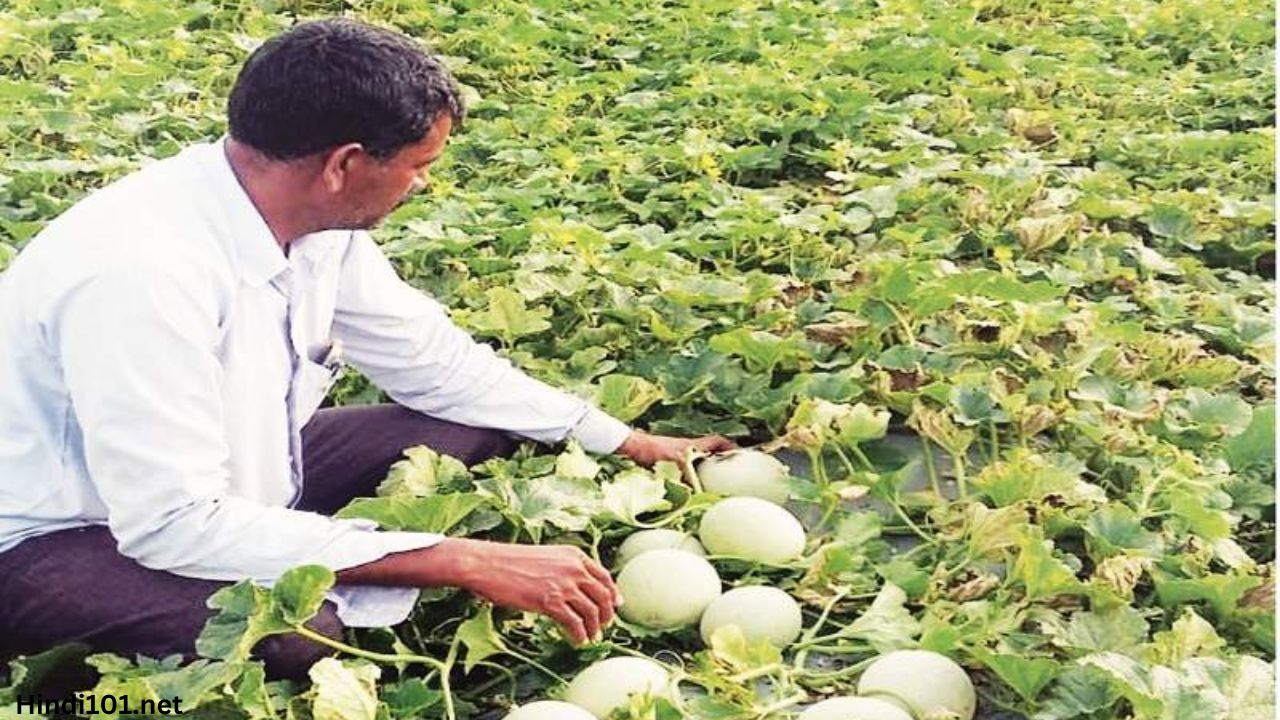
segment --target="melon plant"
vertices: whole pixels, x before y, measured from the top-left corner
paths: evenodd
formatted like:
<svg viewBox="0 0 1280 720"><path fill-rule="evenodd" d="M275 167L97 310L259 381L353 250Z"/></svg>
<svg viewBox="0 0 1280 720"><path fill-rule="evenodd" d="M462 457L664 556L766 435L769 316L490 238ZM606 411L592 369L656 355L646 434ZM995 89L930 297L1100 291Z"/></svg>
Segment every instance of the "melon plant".
<svg viewBox="0 0 1280 720"><path fill-rule="evenodd" d="M721 592L721 581L715 569L706 559L681 550L669 549L657 549L640 554L623 567L616 581L624 601L619 610L622 617L628 621L656 630L669 630L697 623L706 608Z"/></svg>
<svg viewBox="0 0 1280 720"><path fill-rule="evenodd" d="M706 551L698 540L689 533L664 528L643 530L631 534L618 546L614 564L615 568L622 568L629 561L644 552L655 549L674 549L688 552L701 557L705 557Z"/></svg>
<svg viewBox="0 0 1280 720"><path fill-rule="evenodd" d="M857 697L837 697L822 701L806 709L798 716L797 720L913 720L912 716L897 706L878 699Z"/></svg>
<svg viewBox="0 0 1280 720"><path fill-rule="evenodd" d="M946 656L926 650L904 650L889 653L878 658L865 670L858 683L858 694L894 702L919 718L951 712L961 720L972 720L976 707L976 694L971 680L962 667Z"/></svg>
<svg viewBox="0 0 1280 720"><path fill-rule="evenodd" d="M716 630L723 626L734 625L738 626L748 641L753 643L763 638L781 649L789 645L800 635L802 627L802 614L799 604L787 593L777 588L765 586L748 586L733 589L717 598L708 607L700 620L700 634L707 645L711 645L711 638Z"/></svg>
<svg viewBox="0 0 1280 720"><path fill-rule="evenodd" d="M787 482L788 468L773 456L758 450L742 449L708 457L697 466L698 477L706 490L728 496L745 496L756 497L779 505L787 501L789 493Z"/></svg>
<svg viewBox="0 0 1280 720"><path fill-rule="evenodd" d="M537 701L516 708L506 715L504 720L597 720L594 716L586 710L571 703L558 701Z"/></svg>
<svg viewBox="0 0 1280 720"><path fill-rule="evenodd" d="M659 696L665 694L670 684L670 675L663 667L654 661L635 657L614 657L596 662L578 674L568 685L564 697L566 701L585 709L597 718L603 720L617 709L627 706L632 695L644 695Z"/></svg>
<svg viewBox="0 0 1280 720"><path fill-rule="evenodd" d="M699 528L699 537L707 550L714 555L727 555L763 563L782 564L794 559L803 552L806 540L804 529L795 516L782 507L756 497L731 497L720 501L705 512Z"/></svg>

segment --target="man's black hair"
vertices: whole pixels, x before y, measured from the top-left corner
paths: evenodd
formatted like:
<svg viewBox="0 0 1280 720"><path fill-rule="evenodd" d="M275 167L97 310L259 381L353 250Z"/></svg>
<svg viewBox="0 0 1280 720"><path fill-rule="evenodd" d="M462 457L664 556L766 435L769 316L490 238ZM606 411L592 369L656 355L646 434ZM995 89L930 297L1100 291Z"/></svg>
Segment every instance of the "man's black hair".
<svg viewBox="0 0 1280 720"><path fill-rule="evenodd" d="M359 142L373 156L387 159L404 146L420 141L442 112L450 115L456 127L465 113L458 88L444 65L409 38L398 33L347 19L333 19L303 23L267 41L252 53L238 75L228 103L229 135L273 159L286 160L306 156L341 144Z"/></svg>

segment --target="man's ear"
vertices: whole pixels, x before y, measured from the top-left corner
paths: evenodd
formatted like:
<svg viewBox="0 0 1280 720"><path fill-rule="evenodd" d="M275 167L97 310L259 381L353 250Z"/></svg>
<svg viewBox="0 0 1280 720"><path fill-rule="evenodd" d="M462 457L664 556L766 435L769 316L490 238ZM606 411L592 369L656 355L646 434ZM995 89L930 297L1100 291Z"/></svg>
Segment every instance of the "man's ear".
<svg viewBox="0 0 1280 720"><path fill-rule="evenodd" d="M351 182L351 172L354 165L364 160L366 155L363 145L359 143L349 143L335 147L324 156L324 161L321 171L321 180L325 189L332 194L341 193Z"/></svg>

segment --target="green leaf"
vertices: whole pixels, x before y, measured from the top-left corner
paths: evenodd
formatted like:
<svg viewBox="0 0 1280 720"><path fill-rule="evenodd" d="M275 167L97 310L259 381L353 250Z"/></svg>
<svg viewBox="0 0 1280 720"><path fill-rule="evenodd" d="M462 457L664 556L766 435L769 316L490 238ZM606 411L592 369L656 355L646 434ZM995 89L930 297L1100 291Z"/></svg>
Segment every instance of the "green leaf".
<svg viewBox="0 0 1280 720"><path fill-rule="evenodd" d="M847 413L842 415L836 419L837 439L845 445L853 445L881 438L886 435L891 413L883 409L874 409L861 402L850 407Z"/></svg>
<svg viewBox="0 0 1280 720"><path fill-rule="evenodd" d="M459 626L456 634L466 651L463 671L469 673L476 664L494 655L506 652L505 644L495 627L492 615L492 605L481 605L474 615Z"/></svg>
<svg viewBox="0 0 1280 720"><path fill-rule="evenodd" d="M953 386L948 398L956 419L961 425L972 426L990 421L1001 422L1006 422L1008 419L1004 412L998 408L989 391L984 387L964 385Z"/></svg>
<svg viewBox="0 0 1280 720"><path fill-rule="evenodd" d="M577 441L571 439L567 444L565 451L559 454L556 460L555 471L557 475L568 478L594 480L600 470L600 465L588 456Z"/></svg>
<svg viewBox="0 0 1280 720"><path fill-rule="evenodd" d="M1045 539L1038 530L1027 533L1019 542L1019 554L1010 572L1010 578L1025 585L1028 602L1060 594L1078 593L1081 589L1074 572L1053 554L1053 542Z"/></svg>
<svg viewBox="0 0 1280 720"><path fill-rule="evenodd" d="M1032 720L1069 720L1088 717L1097 712L1112 706L1119 696L1119 692L1107 674L1096 668L1088 666L1067 667L1055 680L1047 698L1041 702L1039 711L1034 715Z"/></svg>
<svg viewBox="0 0 1280 720"><path fill-rule="evenodd" d="M595 401L602 410L624 422L629 422L639 417L655 403L662 399L663 393L658 386L643 378L619 374L611 374L599 379Z"/></svg>
<svg viewBox="0 0 1280 720"><path fill-rule="evenodd" d="M1147 215L1143 219L1151 233L1157 237L1164 238L1188 244L1189 247L1198 248L1193 242L1196 225L1194 216L1189 212L1179 207L1163 204L1154 204Z"/></svg>
<svg viewBox="0 0 1280 720"><path fill-rule="evenodd" d="M1178 608L1188 603L1198 601L1207 601L1219 619L1230 617L1235 613L1245 593L1261 584L1262 580L1256 576L1229 574L1210 574L1200 578L1186 579L1178 579L1163 573L1157 573L1152 576L1155 582L1156 595L1161 605L1170 608Z"/></svg>
<svg viewBox="0 0 1280 720"><path fill-rule="evenodd" d="M711 653L716 659L736 672L747 672L778 667L782 659L781 651L764 637L750 643L739 626L731 624L721 626L714 631L711 638Z"/></svg>
<svg viewBox="0 0 1280 720"><path fill-rule="evenodd" d="M334 571L322 566L312 565L292 569L283 574L270 591L247 580L221 589L208 598L207 606L219 611L208 620L196 640L196 652L204 657L235 662L248 661L251 651L261 639L272 635L292 632L294 627L314 615L334 580Z"/></svg>
<svg viewBox="0 0 1280 720"><path fill-rule="evenodd" d="M427 497L400 496L377 498L358 498L336 513L335 518L363 518L375 521L383 528L389 530L440 533L447 533L455 528L477 509L487 504L487 500L477 493L452 493Z"/></svg>
<svg viewBox="0 0 1280 720"><path fill-rule="evenodd" d="M1126 505L1118 503L1109 503L1089 514L1083 526L1098 556L1103 558L1134 552L1141 555L1154 556L1161 552L1163 544L1157 535L1145 529L1136 513Z"/></svg>
<svg viewBox="0 0 1280 720"><path fill-rule="evenodd" d="M426 711L442 703L444 694L431 688L420 678L406 678L384 686L381 698L392 718L399 720L417 720L427 715Z"/></svg>
<svg viewBox="0 0 1280 720"><path fill-rule="evenodd" d="M812 357L801 333L793 334L785 338L779 337L768 332L743 328L737 328L729 332L716 335L711 338L708 344L711 349L726 355L742 357L749 372L757 373L768 373L779 367L796 369Z"/></svg>
<svg viewBox="0 0 1280 720"><path fill-rule="evenodd" d="M312 618L319 610L329 589L333 586L336 578L334 572L326 567L318 565L309 565L291 569L284 573L271 588L271 599L277 608L283 621L292 625L301 625Z"/></svg>
<svg viewBox="0 0 1280 720"><path fill-rule="evenodd" d="M534 540L538 541L547 526L574 532L584 531L602 508L603 496L599 486L591 480L568 478L553 475L528 478L495 477L477 481L476 485L479 493L487 497L504 516L529 531Z"/></svg>
<svg viewBox="0 0 1280 720"><path fill-rule="evenodd" d="M1106 501L1106 493L1099 487L1082 480L1077 461L1067 465L1054 461L1060 459L1036 453L1024 448L1016 448L1007 455L1006 459L988 465L973 481L974 487L982 491L999 507L1007 506L1023 501L1040 501L1051 495L1059 496L1074 503L1101 502Z"/></svg>
<svg viewBox="0 0 1280 720"><path fill-rule="evenodd" d="M1224 456L1234 471L1240 471L1250 467L1275 468L1276 432L1275 423L1276 407L1274 403L1265 403L1253 408L1251 422L1244 431L1229 438L1223 445Z"/></svg>
<svg viewBox="0 0 1280 720"><path fill-rule="evenodd" d="M438 453L429 447L421 445L408 448L403 452L407 458L393 463L386 478L379 485L376 492L380 497L405 496L423 497L435 494L442 485L448 485L460 479L468 479L472 476L463 463L456 458Z"/></svg>
<svg viewBox="0 0 1280 720"><path fill-rule="evenodd" d="M613 479L602 484L603 505L614 517L623 522L635 524L639 515L648 512L670 509L670 503L665 499L666 491L665 482L646 470L634 468L618 473Z"/></svg>
<svg viewBox="0 0 1280 720"><path fill-rule="evenodd" d="M377 720L379 707L376 684L381 674L381 667L362 660L344 662L335 658L328 657L318 660L308 671L314 693L311 710L314 720Z"/></svg>
<svg viewBox="0 0 1280 720"><path fill-rule="evenodd" d="M518 338L542 332L552 327L547 320L551 311L546 308L528 309L523 298L516 292L504 287L495 287L486 291L487 302L484 311L471 314L468 318L470 327L482 334L501 338L509 346Z"/></svg>
<svg viewBox="0 0 1280 720"><path fill-rule="evenodd" d="M1141 613L1131 607L1122 605L1103 610L1085 611L1073 613L1060 642L1068 647L1087 652L1115 651L1122 652L1132 652L1147 639L1148 625Z"/></svg>
<svg viewBox="0 0 1280 720"><path fill-rule="evenodd" d="M931 578L929 573L903 557L896 557L888 563L876 566L876 570L887 582L903 589L911 600L919 599L928 590Z"/></svg>
<svg viewBox="0 0 1280 720"><path fill-rule="evenodd" d="M916 647L921 630L920 624L905 607L907 596L905 592L894 584L886 582L868 609L855 620L840 631L840 637L861 640L868 643L880 654L896 650Z"/></svg>
<svg viewBox="0 0 1280 720"><path fill-rule="evenodd" d="M975 657L995 673L1011 687L1028 703L1033 703L1042 691L1061 671L1061 664L1049 658L1028 658L1017 655L992 653L979 649L974 652Z"/></svg>
<svg viewBox="0 0 1280 720"><path fill-rule="evenodd" d="M1181 399L1170 403L1163 418L1165 427L1176 435L1192 435L1199 439L1215 440L1239 435L1249 428L1252 418L1252 408L1237 395L1229 393L1214 394L1200 388L1189 388Z"/></svg>
<svg viewBox="0 0 1280 720"><path fill-rule="evenodd" d="M1156 633L1151 648L1151 654L1157 663L1172 666L1177 666L1197 655L1215 656L1226 644L1218 635L1213 627L1190 608L1184 608L1180 617L1173 624L1170 630Z"/></svg>

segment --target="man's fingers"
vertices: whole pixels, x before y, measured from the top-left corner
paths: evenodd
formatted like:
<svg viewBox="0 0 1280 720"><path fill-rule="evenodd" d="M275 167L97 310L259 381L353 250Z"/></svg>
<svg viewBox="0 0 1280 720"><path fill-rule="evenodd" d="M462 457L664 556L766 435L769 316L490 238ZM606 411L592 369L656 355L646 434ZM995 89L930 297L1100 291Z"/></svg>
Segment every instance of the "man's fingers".
<svg viewBox="0 0 1280 720"><path fill-rule="evenodd" d="M597 608L601 628L608 626L613 621L615 603L613 591L608 587L592 579L581 584L580 588L585 595Z"/></svg>
<svg viewBox="0 0 1280 720"><path fill-rule="evenodd" d="M727 438L722 436L716 435L698 439L695 444L697 448L705 452L713 453L733 449L737 447L735 443Z"/></svg>
<svg viewBox="0 0 1280 720"><path fill-rule="evenodd" d="M584 644L589 637L585 622L575 609L566 602L551 608L548 613L553 619L559 623L569 636L572 643L576 645Z"/></svg>
<svg viewBox="0 0 1280 720"><path fill-rule="evenodd" d="M593 639L597 637L600 631L601 625L600 610L592 600L584 594L576 593L569 596L566 601L568 605L581 620L585 634L583 642L587 639Z"/></svg>
<svg viewBox="0 0 1280 720"><path fill-rule="evenodd" d="M621 595L613 579L607 571L597 563L588 558L585 562L585 566L588 573L595 581L609 593L611 606L617 606L621 599Z"/></svg>

